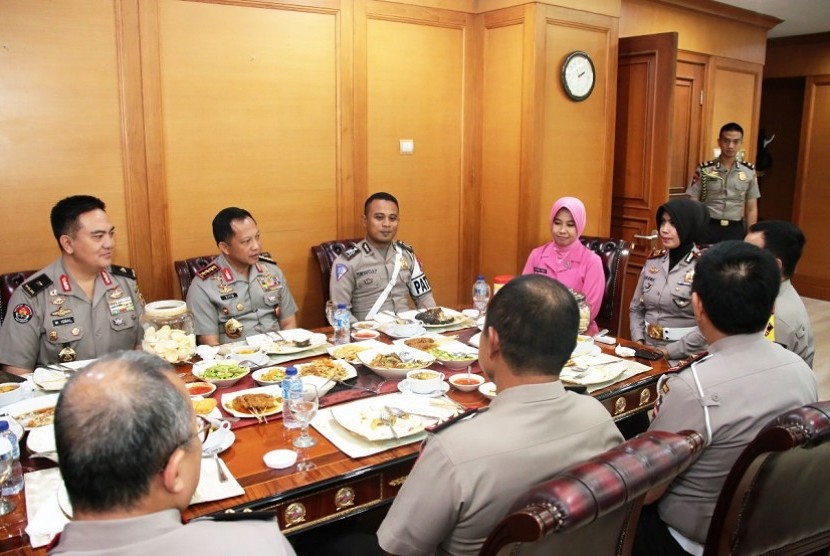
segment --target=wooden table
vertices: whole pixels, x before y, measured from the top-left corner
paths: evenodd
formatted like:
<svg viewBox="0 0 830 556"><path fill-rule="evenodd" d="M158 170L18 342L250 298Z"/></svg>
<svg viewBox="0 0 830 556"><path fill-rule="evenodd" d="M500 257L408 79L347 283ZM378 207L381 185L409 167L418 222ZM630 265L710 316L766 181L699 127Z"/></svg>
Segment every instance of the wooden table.
<svg viewBox="0 0 830 556"><path fill-rule="evenodd" d="M243 496L190 506L184 516L190 518L213 513L269 510L277 513L281 530L289 535L322 524L342 519L387 503L395 496L406 478L418 453L418 442L359 459L351 459L311 427L310 432L318 441L317 445L301 452L300 457L315 464L312 470L300 471L294 466L285 470L267 469L262 460L262 455L271 450L291 447L291 442L300 432L283 428L281 419L272 419L266 424L235 429L236 441L221 457L246 492ZM651 366L652 370L593 393L617 420L649 410L655 403L657 379L668 369L668 361L662 359L657 361L637 360ZM25 535L0 542L0 550L9 550L1 554L45 554L45 550L28 547L28 539ZM485 406L489 401L478 392L464 393L453 390L450 394L456 401L471 407ZM42 468L50 464L44 460L32 460L23 464L28 469ZM360 366L358 380L367 380L376 375ZM471 329L455 333L464 341L478 330ZM613 353L612 346L598 345L607 353ZM622 339L624 345L635 345Z"/></svg>

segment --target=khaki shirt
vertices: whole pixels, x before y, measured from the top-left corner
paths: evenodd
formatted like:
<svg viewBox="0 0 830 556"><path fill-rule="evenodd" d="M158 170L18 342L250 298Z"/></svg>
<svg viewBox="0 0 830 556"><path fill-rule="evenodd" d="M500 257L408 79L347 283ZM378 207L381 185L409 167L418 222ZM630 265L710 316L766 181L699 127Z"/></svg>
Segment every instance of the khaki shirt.
<svg viewBox="0 0 830 556"><path fill-rule="evenodd" d="M387 310L397 313L408 309L410 295L418 308L430 308L436 305L428 279L421 269L420 263L409 246L397 241L388 247L385 255L364 239L354 248L348 250L336 258L332 265L330 284L330 298L336 304L351 305L351 314L358 320L363 320L392 278L395 262L398 252L395 247L399 246L402 259L397 281L379 311Z"/></svg>
<svg viewBox="0 0 830 556"><path fill-rule="evenodd" d="M668 351L670 360L679 360L704 350L707 342L697 327L691 302L692 284L696 262L702 252L694 247L690 255L679 261L673 269L669 270L669 251L661 252L658 256L647 259L641 272L630 306L630 332L632 340L652 346L665 347ZM669 342L647 336L646 323L669 328L696 328L678 340Z"/></svg>
<svg viewBox="0 0 830 556"><path fill-rule="evenodd" d="M801 357L812 369L815 351L815 343L810 320L805 306L790 280L785 280L781 284L775 305L774 312L770 320L772 328L768 327L767 334L770 338Z"/></svg>
<svg viewBox="0 0 830 556"><path fill-rule="evenodd" d="M744 219L746 201L759 198L760 193L754 168L751 164L736 160L730 170L725 169L719 158L699 165L686 192L688 196L705 204L709 210L711 218L738 221Z"/></svg>
<svg viewBox="0 0 830 556"><path fill-rule="evenodd" d="M298 307L291 293L283 273L272 259L261 257L258 263L250 267L248 276L241 275L232 268L224 256L220 255L197 273L188 291L186 303L194 316L196 336L218 335L222 344L262 332L280 330L279 322L295 314ZM237 331L232 325L232 318L244 327Z"/></svg>
<svg viewBox="0 0 830 556"><path fill-rule="evenodd" d="M815 376L803 360L779 345L764 339L763 333L728 336L713 343L709 348L710 356L694 365L704 396L699 395L691 367L669 376L659 387L657 407L649 430L663 430L673 432L692 429L707 437L703 406L708 407L713 439L693 464L673 481L659 502L659 513L662 520L690 540L704 543L716 502L724 481L738 456L764 425L783 412L817 401L817 387Z"/></svg>
<svg viewBox="0 0 830 556"><path fill-rule="evenodd" d="M484 541L495 525L503 518L518 496L534 485L550 478L566 467L592 457L621 443L623 439L607 410L594 398L569 392L558 382L517 386L501 391L485 412L440 431L430 438L378 531L379 545L389 553L413 556L433 554L477 555Z"/></svg>
<svg viewBox="0 0 830 556"><path fill-rule="evenodd" d="M209 556L252 555L294 556L295 552L279 529L275 520L243 520L230 522L196 521L183 525L178 510L172 509L133 518L96 521L71 521L66 525L57 545L49 551L49 555L82 556L140 556L172 554Z"/></svg>
<svg viewBox="0 0 830 556"><path fill-rule="evenodd" d="M115 351L134 349L141 341L143 333L139 320L143 312L144 301L140 295L133 270L125 267L113 266L99 273L94 285L93 300L89 298L66 271L60 258L49 266L37 272L14 292L9 302L9 311L0 330L0 363L26 369L66 361L92 359Z"/></svg>

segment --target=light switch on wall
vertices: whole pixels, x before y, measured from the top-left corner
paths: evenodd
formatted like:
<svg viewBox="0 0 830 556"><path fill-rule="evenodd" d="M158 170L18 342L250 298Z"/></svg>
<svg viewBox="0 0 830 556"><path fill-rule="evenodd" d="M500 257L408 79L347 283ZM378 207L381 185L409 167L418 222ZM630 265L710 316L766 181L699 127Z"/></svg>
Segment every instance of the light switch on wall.
<svg viewBox="0 0 830 556"><path fill-rule="evenodd" d="M414 139L400 139L399 144L400 142L400 155L409 155L413 154L414 150Z"/></svg>

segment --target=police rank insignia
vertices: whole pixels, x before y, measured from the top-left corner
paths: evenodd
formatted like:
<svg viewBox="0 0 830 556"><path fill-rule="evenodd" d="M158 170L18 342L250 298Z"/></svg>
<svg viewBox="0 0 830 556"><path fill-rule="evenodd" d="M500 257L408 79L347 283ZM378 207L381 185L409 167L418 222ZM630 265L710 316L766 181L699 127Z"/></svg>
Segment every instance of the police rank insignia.
<svg viewBox="0 0 830 556"><path fill-rule="evenodd" d="M683 279L683 283L687 284L691 284L693 282L694 274L694 269L689 269L685 274Z"/></svg>
<svg viewBox="0 0 830 556"><path fill-rule="evenodd" d="M410 268L410 264L409 263L405 257L401 257L401 270L407 270Z"/></svg>
<svg viewBox="0 0 830 556"><path fill-rule="evenodd" d="M653 266L649 268L649 273L650 273L654 274L659 273L659 268Z"/></svg>

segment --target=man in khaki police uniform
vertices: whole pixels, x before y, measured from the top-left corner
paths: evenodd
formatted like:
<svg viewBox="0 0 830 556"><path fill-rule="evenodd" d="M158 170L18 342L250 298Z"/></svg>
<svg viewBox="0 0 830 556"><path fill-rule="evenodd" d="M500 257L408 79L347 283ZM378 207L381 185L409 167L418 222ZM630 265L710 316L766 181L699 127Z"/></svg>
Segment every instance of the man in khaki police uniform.
<svg viewBox="0 0 830 556"><path fill-rule="evenodd" d="M61 250L61 257L47 267L37 272L14 292L9 303L9 311L0 330L0 361L8 372L19 374L33 370L35 366L95 358L116 350L135 348L141 341L142 333L139 318L143 312L143 300L139 292L134 271L129 268L112 264L115 229L105 211L105 204L93 196L79 195L66 198L57 203L51 211L52 230Z"/></svg>
<svg viewBox="0 0 830 556"><path fill-rule="evenodd" d="M791 279L802 253L806 240L802 231L792 223L784 221L768 220L753 224L745 240L772 253L778 261L782 280L780 290L775 303L775 307L765 331L765 336L797 354L812 368L815 351L815 344L810 319L803 301L791 283Z"/></svg>
<svg viewBox="0 0 830 556"><path fill-rule="evenodd" d="M188 291L186 303L194 316L197 342L201 344L214 345L235 341L250 335L283 329L296 328L297 305L289 289L284 275L274 260L261 254L260 234L256 222L248 211L235 207L228 207L218 213L212 222L213 234L221 253L209 264L198 271Z"/></svg>
<svg viewBox="0 0 830 556"><path fill-rule="evenodd" d="M686 192L689 197L705 204L710 212L710 219L707 242L714 243L727 239L743 239L747 228L756 222L758 213L757 200L760 196L755 170L751 164L738 159L738 155L743 139L743 128L736 123L732 122L722 126L719 135L718 144L722 152L718 158L699 165Z"/></svg>
<svg viewBox="0 0 830 556"><path fill-rule="evenodd" d="M55 436L61 472L73 509L73 519L67 524L50 554L72 556L109 554L123 556L160 554L239 555L295 555L294 551L280 531L274 515L239 513L240 521L226 515L220 522L205 518L183 525L181 513L189 505L200 479L202 463L202 442L209 423L197 421L187 392L169 364L151 354L135 351L107 356L71 378L61 395L56 408ZM203 473L217 474L216 465L211 461Z"/></svg>
<svg viewBox="0 0 830 556"><path fill-rule="evenodd" d="M412 248L403 242L394 241L399 222L399 206L396 198L389 193L379 192L369 197L364 204L363 222L367 237L357 245L337 257L333 263L330 281L330 298L336 304L351 305L352 316L358 320L372 319L378 312L388 310L397 313L409 309L408 300L410 295L418 308L428 308L436 306L432 293L431 287Z"/></svg>
<svg viewBox="0 0 830 556"><path fill-rule="evenodd" d="M742 241L726 241L707 250L698 262L692 286L692 302L699 327L709 342L709 355L666 377L658 385L658 399L650 429L676 432L686 429L696 430L704 437L705 447L698 459L669 485L649 494L647 501L659 499L658 503L644 507L635 542L634 554L701 554L720 489L737 457L764 425L783 412L817 401L817 384L812 371L800 357L763 337L763 332L778 293L780 277L776 262L770 253Z"/></svg>
<svg viewBox="0 0 830 556"><path fill-rule="evenodd" d="M566 391L558 378L561 369L575 347L580 312L573 297L563 285L542 275L518 276L499 290L488 309L479 352L482 369L496 383L499 393L486 410L471 419L457 422L431 436L378 531L379 544L387 553L411 556L433 554L477 555L487 535L504 516L517 497L533 485L550 478L563 469L618 445L623 439L607 410L595 398Z"/></svg>

